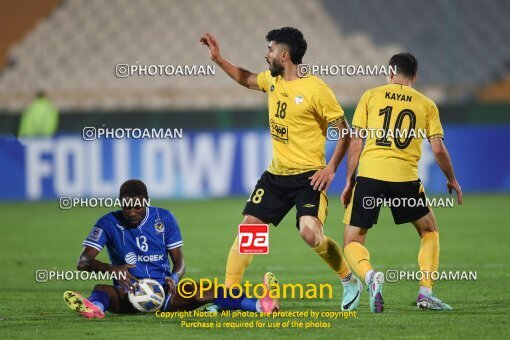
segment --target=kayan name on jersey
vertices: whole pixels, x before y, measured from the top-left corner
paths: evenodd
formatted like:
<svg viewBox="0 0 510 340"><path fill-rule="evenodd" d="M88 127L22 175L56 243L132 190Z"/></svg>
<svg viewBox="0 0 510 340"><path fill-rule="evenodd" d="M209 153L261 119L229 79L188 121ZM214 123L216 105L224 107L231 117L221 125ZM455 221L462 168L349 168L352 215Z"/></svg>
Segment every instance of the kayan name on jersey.
<svg viewBox="0 0 510 340"><path fill-rule="evenodd" d="M399 101L410 102L412 101L412 96L410 95L396 93L390 92L386 92L385 97L385 99L395 100Z"/></svg>
<svg viewBox="0 0 510 340"><path fill-rule="evenodd" d="M378 132L367 136L364 148L360 157L358 169L358 176L393 182L412 181L418 179L418 162L421 157L421 147L424 138L444 137L437 107L433 101L411 87L398 84L389 84L366 91L360 100L355 111L352 123L353 127Z"/></svg>

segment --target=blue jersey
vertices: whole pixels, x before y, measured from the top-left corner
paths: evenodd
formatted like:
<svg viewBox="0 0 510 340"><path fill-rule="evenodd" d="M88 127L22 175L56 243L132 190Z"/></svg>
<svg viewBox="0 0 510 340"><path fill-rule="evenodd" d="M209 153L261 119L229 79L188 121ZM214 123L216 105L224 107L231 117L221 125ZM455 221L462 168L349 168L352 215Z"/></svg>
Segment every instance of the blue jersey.
<svg viewBox="0 0 510 340"><path fill-rule="evenodd" d="M167 210L155 207L147 207L145 217L139 226L133 228L124 226L126 223L121 210L109 213L99 219L82 245L92 247L100 251L106 245L110 260L113 265L133 264L137 266L128 270L136 278L151 278L157 280L160 284L165 285L165 278L171 274L170 264L167 251L182 246L183 243L178 225L173 215Z"/></svg>

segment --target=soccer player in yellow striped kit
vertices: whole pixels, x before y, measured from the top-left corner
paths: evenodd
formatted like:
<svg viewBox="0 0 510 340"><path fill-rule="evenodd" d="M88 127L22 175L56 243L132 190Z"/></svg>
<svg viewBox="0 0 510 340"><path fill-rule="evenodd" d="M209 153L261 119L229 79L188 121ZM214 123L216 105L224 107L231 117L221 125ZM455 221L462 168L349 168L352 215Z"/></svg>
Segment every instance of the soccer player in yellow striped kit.
<svg viewBox="0 0 510 340"><path fill-rule="evenodd" d="M432 273L437 271L439 263L439 235L435 218L433 213L426 204L426 198L423 186L418 176L418 162L421 156L421 146L423 139L416 137L425 136L429 141L437 163L447 178L447 188L451 194L454 189L457 193L458 203L462 205L462 194L460 186L456 179L448 152L443 142L443 130L440 122L438 109L432 100L411 87L417 79L418 62L410 53L399 53L390 59L389 65L396 68L396 73L389 76L389 84L369 90L363 95L355 111L352 123L353 129L365 129L366 140L364 148L361 134L352 137L348 153L346 185L341 197L343 204L347 208L344 217L344 254L354 272L367 283L370 299L370 307L372 312L378 313L384 310L382 291L384 276L382 272L374 271L370 262L370 254L364 245L367 232L377 221L381 205L384 201L397 203L390 205L395 224L412 222L422 240L418 258L419 265L422 275L417 301L417 306L424 309L437 310L451 310L452 308L432 294ZM358 172L355 180L354 174L358 166Z"/></svg>
<svg viewBox="0 0 510 340"><path fill-rule="evenodd" d="M238 83L250 89L262 91L268 94L269 127L272 139L273 157L270 167L261 177L247 202L243 212L243 224L272 224L276 226L293 207L297 209L296 224L303 240L319 255L340 278L344 288L341 310L354 310L358 305L362 284L352 273L336 242L324 235L323 228L327 213L327 199L326 192L347 149L350 138L343 138L338 141L332 156L327 165L325 158L325 141L328 127L347 128L343 111L329 86L317 77L298 75L298 68L306 51L307 43L300 31L290 26L270 31L265 38L269 44L265 58L269 65L269 70L256 74L234 65L220 55L219 43L213 35L206 33L200 38L201 43L208 46L210 58ZM244 272L252 260L252 255L238 253L239 244L237 237L228 256L226 271L226 286L241 282Z"/></svg>

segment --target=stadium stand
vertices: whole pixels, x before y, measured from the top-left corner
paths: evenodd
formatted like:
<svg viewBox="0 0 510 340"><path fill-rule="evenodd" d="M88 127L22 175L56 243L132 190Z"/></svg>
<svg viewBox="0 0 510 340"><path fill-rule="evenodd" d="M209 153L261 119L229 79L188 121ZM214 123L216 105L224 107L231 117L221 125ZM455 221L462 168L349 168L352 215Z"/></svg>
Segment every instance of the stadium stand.
<svg viewBox="0 0 510 340"><path fill-rule="evenodd" d="M148 0L130 1L128 6L124 1L116 0L106 2L99 0L82 1L70 0L64 2L9 52L10 67L5 69L0 79L0 100L3 109L19 110L30 101L35 91L44 89L60 109L104 109L232 107L244 108L265 105L265 97L236 86L218 69L214 77L133 77L122 79L114 77L114 66L119 63L160 64L210 64L206 49L197 42L204 30L214 32L220 41L224 55L236 63L256 72L268 69L263 55L266 50L265 35L270 29L287 25L299 27L308 39L309 47L306 57L306 63L335 64L385 64L389 56L401 48L392 44L376 47L367 35L359 34L344 35L338 28L319 2L302 0L290 2L275 2L268 0L250 0L241 2L205 0L198 6L196 2ZM364 88L379 83L381 79L370 77L337 77L326 79L335 90L342 93L342 101L355 102ZM240 17L249 18L239 22ZM245 16L246 11L253 15ZM285 12L285 21L281 20Z"/></svg>
<svg viewBox="0 0 510 340"><path fill-rule="evenodd" d="M460 0L432 0L428 1L412 0L401 1L397 0L378 1L374 0L357 1L341 0L321 0L336 25L347 34L362 32L371 37L377 45L398 44L403 46L420 60L422 60L420 81L427 84L442 84L468 87L489 82L508 73L510 64L510 44L503 43L510 40L510 22L508 18L510 7L510 1L479 1L466 3ZM392 13L391 16L383 16L378 13Z"/></svg>
<svg viewBox="0 0 510 340"><path fill-rule="evenodd" d="M41 0L36 2L29 0L19 0L15 1L3 1L1 6L2 10L0 12L0 31L2 34L0 41L0 70L5 65L7 53L8 50L12 44L20 40L28 31L32 30L37 22L47 16L55 7L59 2L59 0Z"/></svg>
<svg viewBox="0 0 510 340"><path fill-rule="evenodd" d="M329 65L384 65L392 54L405 49L415 53L421 62L420 89L439 102L472 98L480 84L487 84L507 73L504 66L510 58L510 45L500 43L509 39L510 23L505 16L510 8L509 1L484 1L464 6L460 0L445 1L435 0L426 2L389 0L384 2L373 0L360 2L343 0L291 1L251 0L242 1L210 0L195 2L172 0L134 0L127 3L121 0L91 0L87 1L65 0L9 51L7 65L0 75L0 111L19 112L31 101L36 90L44 90L61 110L122 110L151 109L250 108L265 106L265 97L237 86L218 68L214 77L179 77L155 76L116 78L114 70L116 64L141 64L203 65L211 64L205 48L198 43L199 36L206 30L218 36L224 57L257 73L268 68L263 56L267 47L264 37L268 30L285 25L300 27L308 40L309 48L305 58L305 63ZM332 76L325 78L344 105L354 104L365 89L385 82L381 77L350 77ZM415 16L399 17L401 9L414 9ZM377 14L389 12L396 16L390 18Z"/></svg>

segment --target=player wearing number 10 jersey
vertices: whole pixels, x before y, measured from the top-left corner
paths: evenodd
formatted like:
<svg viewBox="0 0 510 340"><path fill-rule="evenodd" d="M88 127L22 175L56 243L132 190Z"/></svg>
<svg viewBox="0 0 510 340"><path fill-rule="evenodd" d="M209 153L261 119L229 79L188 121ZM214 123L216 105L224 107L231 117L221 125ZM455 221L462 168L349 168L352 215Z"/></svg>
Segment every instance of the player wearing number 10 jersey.
<svg viewBox="0 0 510 340"><path fill-rule="evenodd" d="M327 211L327 201L326 192L346 151L349 139L344 137L338 141L334 152L327 165L325 158L325 145L328 126L342 128L347 128L343 111L329 86L315 76L302 77L298 73L298 68L306 51L307 43L300 31L290 26L270 31L265 38L269 44L265 58L269 65L269 70L255 74L234 65L220 55L219 44L213 35L206 33L200 39L203 44L209 47L210 58L215 62L231 77L240 84L248 88L265 92L268 97L269 128L272 139L273 157L270 167L258 181L243 211L243 224L272 224L276 226L295 205L297 211L296 224L304 241L320 256L341 279L344 286L344 295L341 308L345 310L355 309L358 305L361 283L352 275L349 267L342 255L337 243L324 235L323 228ZM237 237L229 253L226 271L226 286L240 282L246 268L252 260L252 254L239 254L239 241Z"/></svg>
<svg viewBox="0 0 510 340"><path fill-rule="evenodd" d="M367 230L377 223L381 202L391 202L391 211L396 224L412 222L421 238L421 246L418 259L423 278L420 282L420 288L417 303L418 307L435 310L450 310L450 306L435 297L432 293L431 273L437 271L439 263L439 236L434 215L427 205L424 188L418 177L418 162L421 156L422 135L427 135L437 162L447 178L447 186L450 192L457 191L459 204L463 203L460 186L457 182L447 150L443 143L443 130L440 122L438 110L433 101L411 87L417 78L417 60L407 52L393 56L389 62L390 66L396 67L397 73L390 76L388 85L368 90L361 99L356 109L352 123L355 129L367 129L365 145L363 149L362 138L352 138L348 156L347 182L342 195L342 202L347 209L345 213L344 251L351 268L368 284L371 312L383 312L382 286L384 282L384 275L371 269L369 252L364 246ZM353 176L360 160L356 181Z"/></svg>

